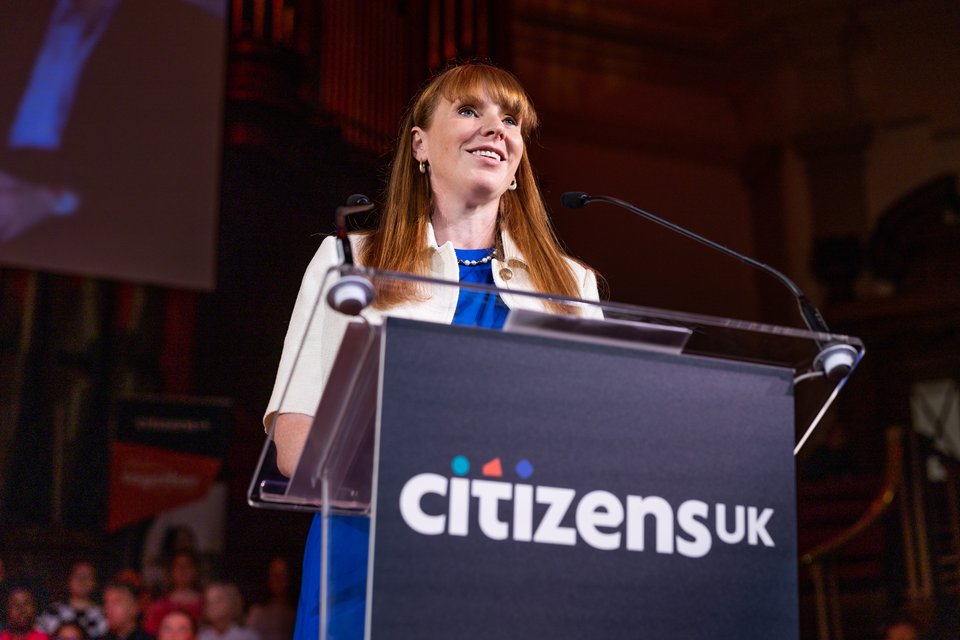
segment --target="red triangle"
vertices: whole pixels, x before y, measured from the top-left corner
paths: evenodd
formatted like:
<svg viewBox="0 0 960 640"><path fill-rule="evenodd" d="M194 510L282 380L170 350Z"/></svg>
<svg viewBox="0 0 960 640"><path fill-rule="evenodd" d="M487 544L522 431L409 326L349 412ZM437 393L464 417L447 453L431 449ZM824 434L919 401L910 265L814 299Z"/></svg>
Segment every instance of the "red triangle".
<svg viewBox="0 0 960 640"><path fill-rule="evenodd" d="M200 499L206 494L221 469L220 459L178 452L133 443L115 442L112 447L112 458L110 468L110 489L108 523L107 530L111 532L123 526L152 516L165 510Z"/></svg>
<svg viewBox="0 0 960 640"><path fill-rule="evenodd" d="M502 477L503 475L501 461L499 456L484 464L482 468L482 475L490 477Z"/></svg>

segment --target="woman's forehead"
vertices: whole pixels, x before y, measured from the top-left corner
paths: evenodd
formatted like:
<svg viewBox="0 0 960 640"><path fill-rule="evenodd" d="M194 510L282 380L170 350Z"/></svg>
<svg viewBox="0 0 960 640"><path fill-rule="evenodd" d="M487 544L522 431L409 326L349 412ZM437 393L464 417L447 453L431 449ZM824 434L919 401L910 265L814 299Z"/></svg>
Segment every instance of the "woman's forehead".
<svg viewBox="0 0 960 640"><path fill-rule="evenodd" d="M523 112L524 116L530 110L529 103L523 96L504 91L497 91L495 87L488 87L477 86L473 87L464 87L459 90L450 89L441 93L442 97L453 104L478 103L492 102L503 110L519 115Z"/></svg>
<svg viewBox="0 0 960 640"><path fill-rule="evenodd" d="M488 99L503 109L524 120L535 119L533 108L524 90L513 77L499 70L481 67L459 69L457 73L452 73L445 77L438 88L438 94L453 103L473 102Z"/></svg>
<svg viewBox="0 0 960 640"><path fill-rule="evenodd" d="M520 105L515 102L508 102L504 100L498 100L491 96L485 92L480 92L476 93L468 93L452 96L441 96L442 99L455 106L466 105L473 105L494 104L504 111L516 111Z"/></svg>

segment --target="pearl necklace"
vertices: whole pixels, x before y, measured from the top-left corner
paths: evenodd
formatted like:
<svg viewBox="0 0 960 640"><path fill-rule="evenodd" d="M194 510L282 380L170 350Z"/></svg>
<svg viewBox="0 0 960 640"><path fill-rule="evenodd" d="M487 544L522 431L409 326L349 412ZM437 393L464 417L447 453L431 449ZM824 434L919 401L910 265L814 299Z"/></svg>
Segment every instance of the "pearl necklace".
<svg viewBox="0 0 960 640"><path fill-rule="evenodd" d="M489 263L494 257L495 251L494 247L489 254L479 260L475 260L457 259L458 265L469 266L476 266Z"/></svg>

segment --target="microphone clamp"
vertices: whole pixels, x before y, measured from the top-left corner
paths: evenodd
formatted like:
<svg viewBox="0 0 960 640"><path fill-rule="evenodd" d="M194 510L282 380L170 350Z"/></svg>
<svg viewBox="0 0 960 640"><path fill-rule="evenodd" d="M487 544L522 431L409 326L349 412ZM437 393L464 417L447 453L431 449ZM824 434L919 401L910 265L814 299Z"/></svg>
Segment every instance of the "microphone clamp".
<svg viewBox="0 0 960 640"><path fill-rule="evenodd" d="M371 304L375 297L375 289L370 280L362 276L354 275L348 275L342 277L331 286L326 295L327 304L333 309L346 315L357 316L360 312Z"/></svg>
<svg viewBox="0 0 960 640"><path fill-rule="evenodd" d="M833 342L821 347L820 351L814 360L814 368L823 372L827 379L833 381L841 380L851 372L856 362L858 355L857 350L851 345Z"/></svg>
<svg viewBox="0 0 960 640"><path fill-rule="evenodd" d="M327 292L326 299L329 306L339 312L352 316L359 315L362 310L369 306L375 297L375 288L368 278L358 275L345 275L333 284ZM352 194L347 199L346 206L337 207L335 215L337 234L337 242L342 264L350 266L355 265L349 239L347 235L346 220L350 215L370 211L375 206L368 197L362 194Z"/></svg>

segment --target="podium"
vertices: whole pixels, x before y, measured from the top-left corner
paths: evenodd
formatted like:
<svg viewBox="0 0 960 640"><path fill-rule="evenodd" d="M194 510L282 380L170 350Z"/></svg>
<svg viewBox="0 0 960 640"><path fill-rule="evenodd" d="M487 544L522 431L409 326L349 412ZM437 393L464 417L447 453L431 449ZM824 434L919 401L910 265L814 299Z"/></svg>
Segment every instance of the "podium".
<svg viewBox="0 0 960 640"><path fill-rule="evenodd" d="M288 480L273 469L269 436L248 493L253 506L318 511L326 522L334 518L369 519L365 637L373 640L443 638L605 639L650 638L798 638L794 454L850 376L830 380L819 371L825 346L844 345L859 363L864 347L857 338L620 304L589 302L340 266L328 272L323 293L348 276L368 278L378 293L397 287L416 292L420 300L454 299L461 287L501 297L512 310L501 331L423 321L414 302L386 312L370 307L353 319L329 309L318 309L327 322L340 323L343 337L298 466ZM332 637L326 623L337 592L326 573L321 578L321 638ZM336 561L334 547L323 550L328 567Z"/></svg>

